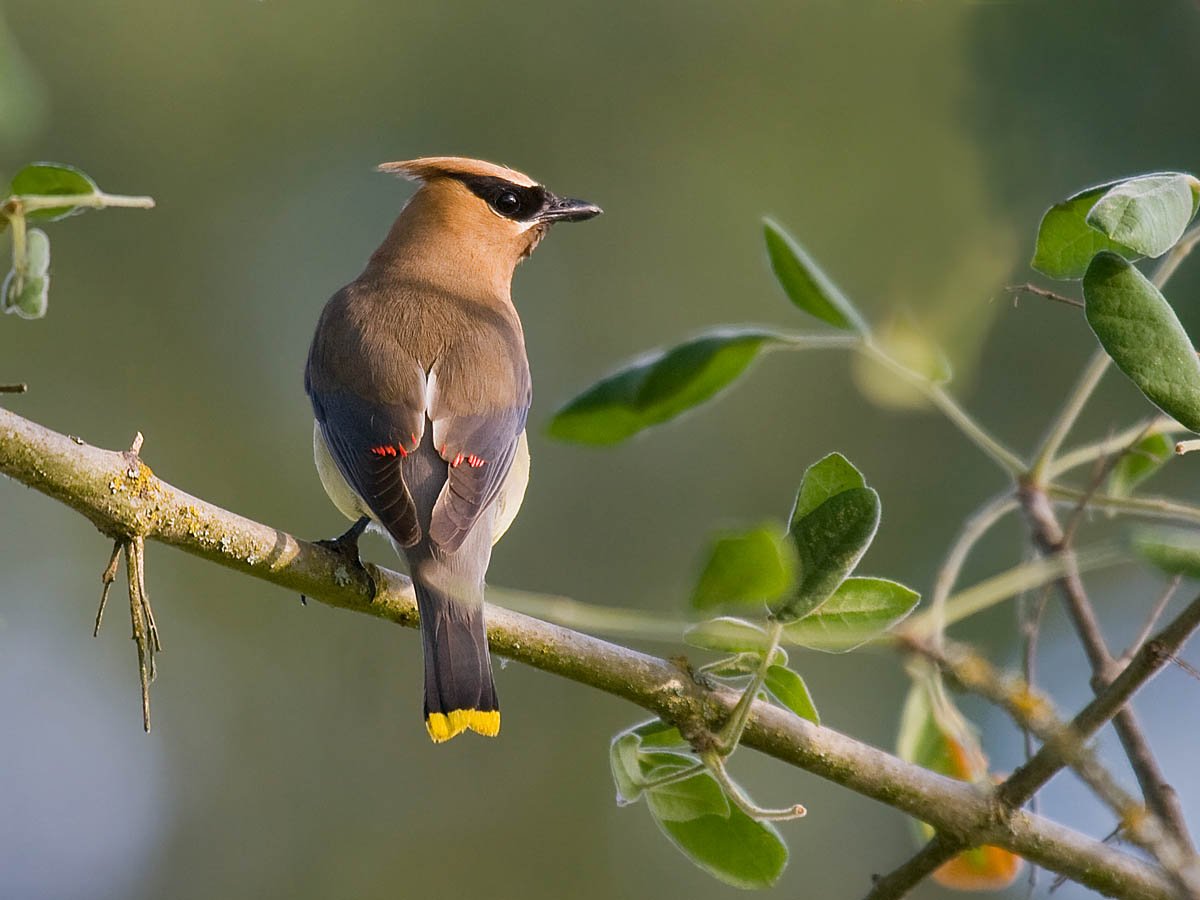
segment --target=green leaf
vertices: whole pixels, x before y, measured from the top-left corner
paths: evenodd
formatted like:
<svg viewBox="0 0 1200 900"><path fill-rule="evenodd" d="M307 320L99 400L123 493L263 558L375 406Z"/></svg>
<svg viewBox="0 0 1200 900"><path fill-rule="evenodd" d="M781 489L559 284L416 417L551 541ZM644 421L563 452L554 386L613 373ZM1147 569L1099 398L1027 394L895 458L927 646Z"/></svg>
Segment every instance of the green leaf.
<svg viewBox="0 0 1200 900"><path fill-rule="evenodd" d="M806 516L831 497L853 488L862 488L866 486L864 477L841 453L833 452L812 465L804 473L789 520L793 525L799 520Z"/></svg>
<svg viewBox="0 0 1200 900"><path fill-rule="evenodd" d="M28 165L19 171L11 182L12 195L87 195L99 193L98 187L90 177L75 167L61 163L40 162ZM36 210L26 214L29 219L59 220L82 210L78 205Z"/></svg>
<svg viewBox="0 0 1200 900"><path fill-rule="evenodd" d="M642 748L682 747L690 749L690 745L682 736L676 727L660 719L652 719L633 727L630 731L640 739Z"/></svg>
<svg viewBox="0 0 1200 900"><path fill-rule="evenodd" d="M705 609L731 604L760 606L776 600L790 592L795 583L795 551L777 526L768 524L745 532L727 534L716 539L709 552L708 558L692 596L694 608Z"/></svg>
<svg viewBox="0 0 1200 900"><path fill-rule="evenodd" d="M793 594L776 608L776 615L782 618L800 618L821 607L853 570L871 543L879 524L880 506L878 494L871 488L859 487L843 491L829 498L803 517L793 522L790 529L799 557L800 582Z"/></svg>
<svg viewBox="0 0 1200 900"><path fill-rule="evenodd" d="M922 680L913 682L903 706L897 744L897 754L900 758L952 778L969 781L979 781L987 776L987 765L973 727L943 693L941 712L937 710L928 684Z"/></svg>
<svg viewBox="0 0 1200 900"><path fill-rule="evenodd" d="M807 616L786 626L784 636L785 641L809 648L835 652L849 651L880 636L909 615L919 602L920 594L895 581L871 577L849 577L839 586L831 598Z"/></svg>
<svg viewBox="0 0 1200 900"><path fill-rule="evenodd" d="M3 298L3 308L5 313L14 313L24 319L38 319L45 316L48 306L49 275L18 277L15 271L10 271L6 277L0 290L0 294Z"/></svg>
<svg viewBox="0 0 1200 900"><path fill-rule="evenodd" d="M1111 240L1087 223L1087 217L1093 207L1117 182L1110 182L1083 191L1051 207L1044 215L1039 226L1032 266L1049 277L1060 279L1078 279L1083 275L1094 255L1103 250L1116 252L1129 259L1136 259L1141 256L1137 251Z"/></svg>
<svg viewBox="0 0 1200 900"><path fill-rule="evenodd" d="M1151 564L1171 575L1182 575L1189 578L1200 578L1200 532L1173 528L1156 528L1136 530L1133 537L1133 546L1136 552Z"/></svg>
<svg viewBox="0 0 1200 900"><path fill-rule="evenodd" d="M730 812L730 804L717 781L705 770L689 778L657 787L647 789L645 793L648 806L655 819L664 822L685 822L704 816L712 815L727 818Z"/></svg>
<svg viewBox="0 0 1200 900"><path fill-rule="evenodd" d="M43 230L36 228L29 228L26 234L26 260L24 268L25 272L31 275L38 276L47 274L50 266L50 244L48 236Z"/></svg>
<svg viewBox="0 0 1200 900"><path fill-rule="evenodd" d="M660 829L694 864L725 883L744 889L759 889L769 887L777 882L787 864L788 849L773 824L755 821L733 805L727 817L708 815L686 821L666 821L654 818Z"/></svg>
<svg viewBox="0 0 1200 900"><path fill-rule="evenodd" d="M14 313L24 319L38 319L44 317L48 307L50 244L47 235L41 229L31 228L26 232L25 257L21 260L14 259L14 265L0 286L0 308L7 313Z"/></svg>
<svg viewBox="0 0 1200 900"><path fill-rule="evenodd" d="M865 335L868 331L867 325L851 302L807 254L799 244L776 223L770 219L764 219L764 232L771 265L779 283L793 304L817 318L840 329L856 331Z"/></svg>
<svg viewBox="0 0 1200 900"><path fill-rule="evenodd" d="M562 407L549 422L548 434L560 440L599 445L618 443L646 428L665 422L710 399L742 374L764 348L782 343L782 336L772 331L724 329L710 332L664 352L657 352L635 362L600 381Z"/></svg>
<svg viewBox="0 0 1200 900"><path fill-rule="evenodd" d="M696 759L684 752L671 752L660 748L681 746L690 752L690 747L684 742L676 729L659 720L652 720L617 734L610 745L610 766L617 791L617 805L627 805L635 802L642 796L648 781L695 765Z"/></svg>
<svg viewBox="0 0 1200 900"><path fill-rule="evenodd" d="M617 803L622 806L636 802L642 794L641 773L638 757L640 738L631 732L623 732L615 737L610 746L610 767L617 790Z"/></svg>
<svg viewBox="0 0 1200 900"><path fill-rule="evenodd" d="M1169 250L1180 238L1195 213L1197 201L1200 197L1200 183L1192 176L1179 173L1162 173L1129 179L1111 188L1093 206L1086 219L1087 223L1101 232L1111 240L1146 256L1157 257Z"/></svg>
<svg viewBox="0 0 1200 900"><path fill-rule="evenodd" d="M1110 496L1125 497L1131 495L1135 488L1154 474L1174 456L1175 441L1170 434L1161 433L1146 436L1120 458L1113 467L1108 479L1107 492Z"/></svg>
<svg viewBox="0 0 1200 900"><path fill-rule="evenodd" d="M770 666L767 672L764 684L772 696L781 704L801 717L819 725L820 719L803 678L793 670L780 666Z"/></svg>
<svg viewBox="0 0 1200 900"><path fill-rule="evenodd" d="M1174 311L1156 287L1132 265L1116 254L1102 251L1089 266L1083 280L1086 318L1101 344L1120 369L1132 380L1149 400L1192 431L1200 431L1200 359Z"/></svg>

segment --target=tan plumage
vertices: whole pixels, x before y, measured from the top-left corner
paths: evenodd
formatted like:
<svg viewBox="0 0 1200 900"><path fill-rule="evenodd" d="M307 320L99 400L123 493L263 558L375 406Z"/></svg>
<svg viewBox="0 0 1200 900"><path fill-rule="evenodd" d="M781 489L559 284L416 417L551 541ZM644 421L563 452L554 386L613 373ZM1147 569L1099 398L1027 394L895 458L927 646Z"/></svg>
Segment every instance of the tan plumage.
<svg viewBox="0 0 1200 900"><path fill-rule="evenodd" d="M559 198L519 172L482 161L451 157L431 157L379 167L422 183L361 275L331 298L321 316L309 355L305 384L315 412L314 455L323 485L338 509L353 520L365 516L382 528L409 562L421 612L426 664L426 724L434 740L444 740L467 728L495 735L499 719L482 615L483 580L492 546L514 519L528 480L529 460L524 428L532 393L521 325L510 295L514 267L531 253L554 221L587 219L600 212L593 204Z"/></svg>

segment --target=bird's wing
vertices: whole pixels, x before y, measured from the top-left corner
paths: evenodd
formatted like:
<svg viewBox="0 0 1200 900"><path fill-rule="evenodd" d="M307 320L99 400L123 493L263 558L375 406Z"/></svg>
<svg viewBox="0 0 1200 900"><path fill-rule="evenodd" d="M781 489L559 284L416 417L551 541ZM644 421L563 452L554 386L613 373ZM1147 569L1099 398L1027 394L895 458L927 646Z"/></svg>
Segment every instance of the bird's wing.
<svg viewBox="0 0 1200 900"><path fill-rule="evenodd" d="M440 456L447 464L447 480L433 508L429 535L432 541L443 550L451 552L459 547L480 516L497 497L512 466L520 436L524 429L529 407L527 390L518 405L481 414L449 416L432 419L434 444Z"/></svg>
<svg viewBox="0 0 1200 900"><path fill-rule="evenodd" d="M327 446L343 477L368 506L379 522L401 546L412 546L420 540L421 534L415 505L403 478L403 459L419 446L425 426L424 411L399 404L387 405L371 403L350 392L310 390L313 408Z"/></svg>

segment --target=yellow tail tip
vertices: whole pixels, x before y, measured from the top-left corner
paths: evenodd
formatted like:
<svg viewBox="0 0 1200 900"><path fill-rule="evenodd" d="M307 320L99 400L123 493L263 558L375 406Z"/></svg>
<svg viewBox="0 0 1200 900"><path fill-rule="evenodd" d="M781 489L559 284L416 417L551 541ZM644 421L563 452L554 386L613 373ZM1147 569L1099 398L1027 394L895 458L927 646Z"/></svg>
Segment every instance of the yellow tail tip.
<svg viewBox="0 0 1200 900"><path fill-rule="evenodd" d="M493 737L498 735L500 727L500 714L498 710L483 711L472 709L465 710L461 709L443 713L437 712L427 714L426 725L430 737L436 743L444 742L469 729L484 736Z"/></svg>

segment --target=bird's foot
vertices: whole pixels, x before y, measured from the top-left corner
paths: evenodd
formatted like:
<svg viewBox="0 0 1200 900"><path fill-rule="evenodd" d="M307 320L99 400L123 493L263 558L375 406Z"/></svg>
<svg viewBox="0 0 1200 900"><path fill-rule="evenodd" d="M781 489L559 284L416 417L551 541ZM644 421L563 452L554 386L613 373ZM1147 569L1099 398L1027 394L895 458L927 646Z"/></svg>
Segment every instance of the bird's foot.
<svg viewBox="0 0 1200 900"><path fill-rule="evenodd" d="M334 539L326 539L315 541L317 545L333 551L343 558L349 566L362 572L371 584L373 595L377 587L371 573L361 561L358 545L358 541L370 523L370 519L364 515L354 523L345 533ZM301 593L300 600L303 605L307 605L307 597Z"/></svg>

